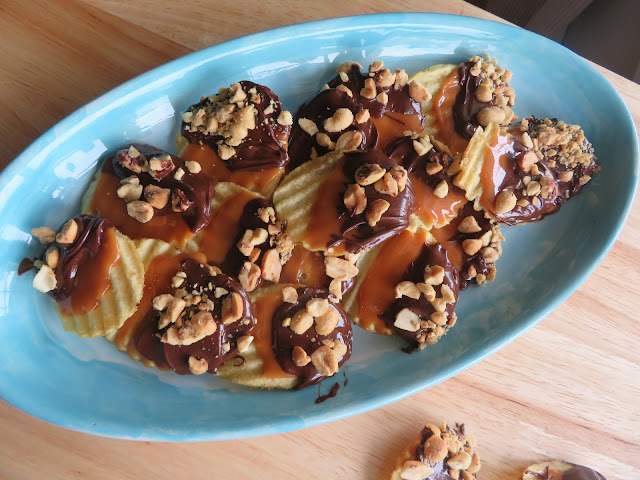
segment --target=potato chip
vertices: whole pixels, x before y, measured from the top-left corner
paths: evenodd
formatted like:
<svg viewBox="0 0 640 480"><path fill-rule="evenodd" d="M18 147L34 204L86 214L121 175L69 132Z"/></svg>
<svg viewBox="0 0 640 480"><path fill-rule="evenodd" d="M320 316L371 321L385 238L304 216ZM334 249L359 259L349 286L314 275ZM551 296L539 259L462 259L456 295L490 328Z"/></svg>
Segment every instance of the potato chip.
<svg viewBox="0 0 640 480"><path fill-rule="evenodd" d="M273 198L275 209L279 218L287 221L287 232L294 243L303 242L304 246L312 250L303 240L312 216L312 212L316 199L321 193L322 184L332 173L344 155L340 152L333 152L308 162L295 169L284 178L274 193Z"/></svg>
<svg viewBox="0 0 640 480"><path fill-rule="evenodd" d="M462 157L460 164L460 171L456 176L454 180L454 184L465 191L465 195L468 200L473 201L481 197L482 191L481 174L485 159L485 153L490 139L494 137L499 129L498 125L494 123L490 123L486 130L479 126L478 128L470 141Z"/></svg>
<svg viewBox="0 0 640 480"><path fill-rule="evenodd" d="M117 240L119 252L119 260L111 267L109 275L111 286L100 300L98 307L88 313L80 314L64 314L58 309L63 326L66 330L77 334L81 337L94 337L103 336L118 329L136 310L138 303L142 297L143 289L144 268L134 242L116 230L114 230Z"/></svg>
<svg viewBox="0 0 640 480"><path fill-rule="evenodd" d="M439 64L414 74L409 80L410 82L414 80L423 85L432 97L427 101L422 103L422 112L425 117L425 127L424 132L429 135L437 135L437 130L435 127L435 118L432 112L433 104L433 98L440 88L442 84L459 65L450 64Z"/></svg>

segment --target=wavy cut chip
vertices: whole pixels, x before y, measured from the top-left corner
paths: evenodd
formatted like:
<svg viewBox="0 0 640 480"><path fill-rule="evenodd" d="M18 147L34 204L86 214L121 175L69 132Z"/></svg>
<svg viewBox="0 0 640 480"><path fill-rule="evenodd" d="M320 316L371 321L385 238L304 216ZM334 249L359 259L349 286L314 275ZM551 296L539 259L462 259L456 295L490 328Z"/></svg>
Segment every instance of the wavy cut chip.
<svg viewBox="0 0 640 480"><path fill-rule="evenodd" d="M304 243L305 234L311 220L313 208L316 200L321 193L321 187L323 183L333 172L344 155L340 152L333 152L305 163L288 174L282 181L274 193L273 198L275 209L279 218L287 221L287 232L294 243L302 242L307 249L314 250Z"/></svg>
<svg viewBox="0 0 640 480"><path fill-rule="evenodd" d="M56 306L64 329L81 337L95 337L104 336L117 330L135 311L143 293L144 267L133 240L114 229L119 251L119 260L111 267L109 275L111 286L102 297L97 308L90 312L82 314L63 315Z"/></svg>
<svg viewBox="0 0 640 480"><path fill-rule="evenodd" d="M431 94L431 98L427 101L421 103L422 112L425 118L425 125L424 132L428 135L437 135L437 129L434 124L436 120L433 114L433 100L435 95L445 81L459 65L449 64L439 64L418 72L409 78L409 82L416 81L425 87L427 91Z"/></svg>
<svg viewBox="0 0 640 480"><path fill-rule="evenodd" d="M465 195L468 200L473 201L481 197L483 189L482 190L481 174L485 160L485 153L489 143L489 139L494 137L499 130L499 126L495 123L490 123L486 130L479 126L471 139L462 157L460 164L460 171L454 179L454 184L465 191Z"/></svg>

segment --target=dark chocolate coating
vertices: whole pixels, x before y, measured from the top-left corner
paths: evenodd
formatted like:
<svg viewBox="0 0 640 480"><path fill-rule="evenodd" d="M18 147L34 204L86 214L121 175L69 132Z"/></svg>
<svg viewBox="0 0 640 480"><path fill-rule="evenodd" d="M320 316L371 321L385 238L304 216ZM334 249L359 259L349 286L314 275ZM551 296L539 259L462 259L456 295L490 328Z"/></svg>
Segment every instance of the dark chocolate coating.
<svg viewBox="0 0 640 480"><path fill-rule="evenodd" d="M598 472L585 466L576 465L563 473L562 480L607 480L604 476Z"/></svg>
<svg viewBox="0 0 640 480"><path fill-rule="evenodd" d="M237 281L223 274L211 275L209 267L200 263L193 259L189 258L181 261L182 269L187 275L185 282L181 287L190 292L195 289L204 288L203 292L214 302L214 308L211 313L217 325L216 332L190 345L172 345L161 342L160 338L166 329L158 330L159 312L152 310L148 313L143 322L144 326L136 339L136 348L142 356L156 363L160 368L169 367L179 374L190 374L188 360L190 356L207 360L209 373L216 373L219 366L226 361L238 355L237 340L241 337L249 334L256 323L251 303L245 291ZM222 299L215 299L213 291L218 287L224 288L230 293L235 292L241 296L244 309L244 314L242 319L227 325L222 325ZM221 346L227 342L230 346L229 351L224 351ZM186 311L195 308L189 306ZM248 323L242 322L249 319ZM209 289L209 283L213 288Z"/></svg>
<svg viewBox="0 0 640 480"><path fill-rule="evenodd" d="M412 185L408 178L405 189L395 197L377 192L373 184L364 187L368 206L378 199L386 200L391 205L374 227L368 224L366 218L366 211L358 215L351 216L344 205L343 194L336 200L339 206L338 210L344 221L342 225L341 238L335 240L328 246L337 246L343 244L348 251L356 253L364 249L374 248L385 240L399 233L409 225L409 215L415 208L415 199ZM361 166L367 164L376 164L388 170L397 164L378 150L372 151L351 151L344 154L343 171L348 180L349 184L355 183L355 172Z"/></svg>
<svg viewBox="0 0 640 480"><path fill-rule="evenodd" d="M354 98L350 97L343 91L332 88L320 92L310 101L302 106L297 112L291 134L289 149L290 163L287 169L292 170L311 159L312 148L315 148L317 155L321 156L329 152L328 148L320 146L315 139L303 130L297 122L301 118L312 120L320 130L325 120L332 117L338 108L348 108L354 115L352 125L340 132L332 132L321 131L326 134L335 142L345 132L354 130L360 132L363 136L363 140L358 148L364 150L375 148L378 137L377 130L371 119L361 123L356 123L355 116L365 108Z"/></svg>
<svg viewBox="0 0 640 480"><path fill-rule="evenodd" d="M76 274L80 266L90 258L94 258L99 254L106 231L113 226L105 219L93 217L88 215L78 215L74 220L78 226L78 232L75 241L69 245L65 245L55 242L49 246L56 246L60 251L60 258L58 266L55 270L57 287L49 293L58 301L70 297L77 286Z"/></svg>
<svg viewBox="0 0 640 480"><path fill-rule="evenodd" d="M330 88L335 88L342 84L351 90L354 99L368 109L372 117L379 118L386 112L392 112L404 114L418 115L424 121L421 110L420 103L413 100L409 94L409 86L408 84L397 90L392 85L388 87L377 87L377 93L385 92L388 96L388 101L385 106L376 99L368 99L359 94L364 87L366 78L372 78L367 75L363 75L358 65L353 64L347 73L348 77L348 81L344 82L339 75L333 78L328 84Z"/></svg>
<svg viewBox="0 0 640 480"><path fill-rule="evenodd" d="M438 265L444 268L445 274L443 283L450 287L457 301L459 290L459 274L449 259L446 250L439 244L425 244L417 259L411 263L401 280L416 283L424 282L424 275L425 267ZM418 347L418 336L431 332L431 328L421 328L414 332L398 328L394 324L397 314L402 310L407 308L426 321L430 320L430 315L436 311L429 301L422 294L418 300L405 296L394 300L380 316L387 326L397 335L405 340L413 347ZM447 302L445 311L449 320L452 316L455 305ZM434 286L437 296L440 297L440 286ZM445 330L449 329L449 325L444 325Z"/></svg>
<svg viewBox="0 0 640 480"><path fill-rule="evenodd" d="M483 236L487 232L493 230L493 222L486 216L482 210L478 211L473 208L473 203L466 203L458 213L458 217L463 219L471 215L477 222L481 229L481 231L474 233L467 233L457 232L452 239L462 244L463 241L469 239L477 239ZM462 250L462 259L463 261L460 273L460 290L466 289L470 284L475 283L475 276L471 278L468 274L469 267L473 266L477 274L488 275L491 270L490 266L485 260L481 250L471 256Z"/></svg>
<svg viewBox="0 0 640 480"><path fill-rule="evenodd" d="M317 335L314 325L302 334L295 333L291 328L281 326L284 318L292 318L300 310L305 310L307 301L316 298L329 298L329 293L324 290L308 287L301 287L297 289L298 295L298 301L294 303L283 302L275 311L272 318L273 348L277 361L285 372L295 375L300 378L300 382L295 389L301 389L310 385L319 383L327 377L319 373L311 362L301 368L293 363L292 354L294 347L299 345L310 357L319 347L323 346L322 340L330 340L339 341L347 346L347 351L337 365L342 366L350 357L352 349L352 340L353 334L350 319L341 304L329 301L329 307L337 311L340 319L335 329L329 335Z"/></svg>
<svg viewBox="0 0 640 480"><path fill-rule="evenodd" d="M169 155L175 167L159 179L153 178L149 172L134 173L122 164L122 159L127 156L128 147L121 149L106 159L103 171L115 173L121 179L134 175L138 177L143 188L150 185L171 189L172 193L176 190L180 190L192 204L186 211L182 213L187 224L192 232L196 233L210 223L210 204L214 194L213 184L204 173L191 174L186 167L184 160L180 158L151 145L135 143L131 145L140 152L140 156L135 159L140 165L154 157ZM154 209L154 216L173 214L171 199L163 209ZM180 180L173 178L177 168L181 168L186 172ZM144 195L140 198L144 200Z"/></svg>
<svg viewBox="0 0 640 480"><path fill-rule="evenodd" d="M253 104L257 110L256 127L248 131L248 135L240 145L233 147L236 151L235 155L224 162L231 171L242 170L262 170L286 166L289 160L286 143L292 127L278 123L277 119L283 108L278 96L266 86L244 80L239 83L245 91L255 88L260 96L260 102L254 104L249 93L245 105ZM211 146L217 154L217 142L225 140L221 135L205 133L199 130L193 131L187 128L189 124L183 122L181 128L182 135L192 144L205 144ZM186 111L195 111L212 103L206 98L200 102L189 107ZM273 112L265 115L265 109L273 103Z"/></svg>
<svg viewBox="0 0 640 480"><path fill-rule="evenodd" d="M460 91L457 95L453 110L456 132L467 139L471 139L479 125L477 118L478 112L483 109L494 105L494 101L486 102L481 102L476 98L475 93L482 80L481 76L475 76L471 75L470 70L475 64L474 62L465 62L459 67L458 72L460 87Z"/></svg>

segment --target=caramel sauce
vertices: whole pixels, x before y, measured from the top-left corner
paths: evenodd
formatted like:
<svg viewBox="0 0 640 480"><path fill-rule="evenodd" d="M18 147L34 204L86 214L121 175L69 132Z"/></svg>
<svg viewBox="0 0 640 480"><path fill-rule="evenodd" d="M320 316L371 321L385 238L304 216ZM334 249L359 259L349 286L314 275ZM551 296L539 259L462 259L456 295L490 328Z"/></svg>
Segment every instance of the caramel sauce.
<svg viewBox="0 0 640 480"><path fill-rule="evenodd" d="M465 138L457 133L455 129L455 121L453 111L453 107L461 88L459 80L458 70L456 68L452 73L443 83L438 91L433 98L433 108L432 112L435 118L435 126L438 131L437 138L448 146L451 152L455 156L462 155L467 146L468 142Z"/></svg>
<svg viewBox="0 0 640 480"><path fill-rule="evenodd" d="M366 275L357 294L359 325L366 329L372 329L377 333L384 334L389 332L386 325L379 317L395 299L394 290L396 286L401 280L410 264L417 259L426 241L426 233L413 234L405 230L397 236L387 241L382 247Z"/></svg>
<svg viewBox="0 0 640 480"><path fill-rule="evenodd" d="M244 209L248 202L258 197L251 193L245 191L241 191L226 201L211 218L209 225L203 229L202 236L202 240L199 246L199 250L205 255L209 263L219 265L223 263L229 251L234 247L234 243L239 233L239 222Z"/></svg>
<svg viewBox="0 0 640 480"><path fill-rule="evenodd" d="M385 112L380 118L370 117L378 132L378 139L376 148L384 151L386 147L391 141L404 136L404 131L419 132L424 128L422 119L419 115L411 114L406 114L395 112Z"/></svg>
<svg viewBox="0 0 640 480"><path fill-rule="evenodd" d="M445 198L440 198L433 193L434 189L420 180L415 174L408 174L413 186L416 202L416 208L413 212L424 219L431 225L442 225L456 217L458 211L467 201L463 193L458 192L451 189Z"/></svg>
<svg viewBox="0 0 640 480"><path fill-rule="evenodd" d="M256 325L252 333L254 337L254 344L257 352L263 363L263 376L267 378L293 378L294 376L285 372L276 359L272 346L272 318L276 310L282 303L282 295L279 288L275 292L263 297L257 299L255 303L255 309Z"/></svg>
<svg viewBox="0 0 640 480"><path fill-rule="evenodd" d="M483 188L480 204L489 211L495 211L495 198L506 176L508 169L512 169L513 162L512 157L514 152L513 145L506 134L500 134L497 130L495 135L490 139L485 148L484 160L480 174L480 180Z"/></svg>
<svg viewBox="0 0 640 480"><path fill-rule="evenodd" d="M463 251L460 241L453 239L458 233L457 229L463 218L455 218L449 224L444 227L436 229L432 229L430 232L447 252L449 258L451 262L458 271L462 270L463 264Z"/></svg>
<svg viewBox="0 0 640 480"><path fill-rule="evenodd" d="M120 256L117 237L114 228L109 228L105 233L99 252L95 257L90 257L78 267L75 279L75 286L70 296L60 300L58 304L62 315L82 315L93 311L99 306L101 299L111 287L110 273L114 264L119 261Z"/></svg>
<svg viewBox="0 0 640 480"><path fill-rule="evenodd" d="M107 219L123 233L132 239L149 238L156 238L175 245L181 248L185 246L188 240L194 235L180 213L173 212L170 205L160 211L155 210L153 218L147 223L140 223L128 214L126 204L122 199L117 196L117 189L121 186L119 177L108 168L102 171L97 184L90 207L91 212L97 212L97 215Z"/></svg>
<svg viewBox="0 0 640 480"><path fill-rule="evenodd" d="M262 193L268 192L273 183L278 181L284 171L283 167L274 168L262 170L241 170L231 171L226 165L224 161L220 159L213 149L207 145L191 144L190 143L182 157L186 161L196 161L202 166L202 172L215 182L231 182L248 189Z"/></svg>
<svg viewBox="0 0 640 480"><path fill-rule="evenodd" d="M343 221L338 210L338 206L342 201L342 196L348 181L346 176L343 171L343 164L344 160L341 160L330 175L322 184L319 189L319 194L313 205L311 212L311 218L308 225L306 234L303 240L312 250L325 250L327 246L341 236L341 230ZM334 249L334 253L338 255L346 252L342 243Z"/></svg>
<svg viewBox="0 0 640 480"><path fill-rule="evenodd" d="M140 360L147 366L153 366L154 362L141 356L135 346L136 337L143 326L142 322L152 308L152 299L161 294L171 293L175 290L171 283L172 278L177 271L181 270L181 261L187 258L193 258L202 263L206 262L205 256L201 253L184 253L177 255L161 255L153 259L145 274L143 293L136 312L121 326L116 335L114 342L117 348L122 351L126 350L131 358L135 360Z"/></svg>
<svg viewBox="0 0 640 480"><path fill-rule="evenodd" d="M298 244L294 249L291 257L284 266L280 278L280 283L284 284L288 283L296 285L303 285L311 287L322 288L326 287L328 278L325 273L324 260L324 255L320 252L314 252L309 250Z"/></svg>

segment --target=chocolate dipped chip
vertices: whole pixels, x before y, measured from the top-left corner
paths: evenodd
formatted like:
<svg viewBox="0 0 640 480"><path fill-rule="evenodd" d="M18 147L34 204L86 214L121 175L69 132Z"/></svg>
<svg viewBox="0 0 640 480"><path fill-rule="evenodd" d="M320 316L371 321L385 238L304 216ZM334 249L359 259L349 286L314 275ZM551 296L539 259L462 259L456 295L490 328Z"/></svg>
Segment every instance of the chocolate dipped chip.
<svg viewBox="0 0 640 480"><path fill-rule="evenodd" d="M395 300L380 316L389 329L409 343L411 348L422 349L437 342L456 322L454 310L459 291L459 274L449 259L447 252L440 244L433 244L425 244L416 260L410 264L401 281L395 288Z"/></svg>
<svg viewBox="0 0 640 480"><path fill-rule="evenodd" d="M34 280L34 287L44 293L48 292L56 301L61 301L70 297L78 285L77 275L79 267L88 261L97 257L102 248L107 230L113 227L107 220L86 215L80 215L64 223L59 232L47 227L40 227L32 230L32 234L48 247L39 258L34 261L27 259L22 261L19 270L19 275L36 266L40 269ZM101 271L95 274L100 275Z"/></svg>
<svg viewBox="0 0 640 480"><path fill-rule="evenodd" d="M408 77L405 71L398 69L393 72L383 66L383 62L377 61L370 65L367 74L362 74L362 68L358 63L348 62L338 67L338 75L327 84L331 88L343 88L352 94L352 97L366 109L372 117L379 118L386 112L415 115L424 121L421 110L420 103L423 99L419 95L426 95L426 91L413 91L419 89L417 85L408 84Z"/></svg>
<svg viewBox="0 0 640 480"><path fill-rule="evenodd" d="M503 253L501 243L503 239L499 226L496 221L488 217L483 210L475 210L473 203L467 203L459 212L457 217L453 224L456 228L456 232L451 240L460 244L462 264L459 270L460 278L460 289L463 290L473 283L484 285L495 278L496 272L495 263Z"/></svg>
<svg viewBox="0 0 640 480"><path fill-rule="evenodd" d="M289 259L293 250L293 244L286 232L286 222L278 222L272 201L262 198L257 198L248 202L245 206L239 221L240 232L235 244L235 248L231 249L220 267L224 272L237 277L243 287L247 291L252 291L268 281L275 283L279 282L283 266Z"/></svg>
<svg viewBox="0 0 640 480"><path fill-rule="evenodd" d="M214 194L213 184L201 171L201 166L195 162L186 162L180 158L151 145L135 143L129 147L119 150L113 155L107 158L103 171L115 173L121 181L116 195L126 202L128 214L142 224L146 223L155 216L164 216L176 213L181 214L192 232L196 233L210 223L210 204Z"/></svg>
<svg viewBox="0 0 640 480"><path fill-rule="evenodd" d="M182 115L181 133L191 143L209 145L226 164L230 170L262 170L284 166L288 163L287 144L293 121L291 114L283 108L277 95L265 86L244 80L233 84L228 88L221 88L218 94L204 98L198 103L189 107Z"/></svg>
<svg viewBox="0 0 640 480"><path fill-rule="evenodd" d="M346 250L354 253L373 248L392 236L405 229L409 223L409 216L415 206L415 200L413 190L405 169L379 151L351 151L344 154L343 172L348 182L338 210L340 215L344 219L341 229L341 237L328 246L344 245Z"/></svg>
<svg viewBox="0 0 640 480"><path fill-rule="evenodd" d="M310 101L302 106L297 112L292 129L289 149L290 163L288 167L291 171L305 162L334 150L360 149L365 150L374 148L377 142L378 134L368 112L351 92L344 87L343 89L333 88L326 89L320 92Z"/></svg>
<svg viewBox="0 0 640 480"><path fill-rule="evenodd" d="M556 119L538 119L531 117L522 120L520 126L510 129L507 137L510 141L498 142L497 146L491 147L494 157L503 156L508 160L500 163L504 172L503 181L496 188L495 207L491 212L499 222L511 225L539 221L546 215L557 212L563 203L580 192L583 187L600 168L593 153L593 149L579 126L567 124Z"/></svg>
<svg viewBox="0 0 640 480"><path fill-rule="evenodd" d="M189 374L216 373L220 364L243 353L254 340L250 333L256 323L251 303L239 282L221 273L215 268L201 263L189 257L181 262L181 270L175 273L172 283L175 289L173 294L163 294L153 298L153 310L149 312L144 321L145 325L138 334L135 344L140 354L160 367L170 368L179 374Z"/></svg>
<svg viewBox="0 0 640 480"><path fill-rule="evenodd" d="M459 66L458 73L460 88L453 109L456 132L466 138L471 139L478 126L487 126L491 121L506 126L514 117L511 107L515 104L515 91L508 85L512 75L510 71L499 67L496 61L476 56Z"/></svg>
<svg viewBox="0 0 640 480"><path fill-rule="evenodd" d="M604 476L598 472L588 467L558 460L536 463L528 467L523 474L522 480L606 480Z"/></svg>
<svg viewBox="0 0 640 480"><path fill-rule="evenodd" d="M464 425L457 425L453 430L445 423L439 427L428 423L423 429L419 440L413 452L413 458L406 460L398 472L401 479L418 478L422 480L475 480L477 472L482 468L479 454L475 451L476 443L475 439L464 434Z"/></svg>
<svg viewBox="0 0 640 480"><path fill-rule="evenodd" d="M350 319L340 303L336 302L327 291L308 287L296 288L286 286L283 290L283 303L275 310L272 321L273 337L273 348L278 362L284 371L299 377L300 381L295 389L301 389L307 386L318 383L328 377L335 375L340 367L350 358L352 346L352 331Z"/></svg>

